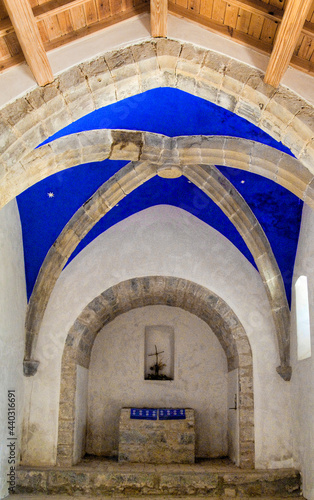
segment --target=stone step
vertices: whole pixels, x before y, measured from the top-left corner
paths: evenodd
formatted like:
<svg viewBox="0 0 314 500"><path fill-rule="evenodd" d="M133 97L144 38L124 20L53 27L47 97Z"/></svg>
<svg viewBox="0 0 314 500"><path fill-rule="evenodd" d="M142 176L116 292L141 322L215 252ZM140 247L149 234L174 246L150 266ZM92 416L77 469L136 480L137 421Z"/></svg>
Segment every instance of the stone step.
<svg viewBox="0 0 314 500"><path fill-rule="evenodd" d="M185 500L194 500L204 498L208 500L217 500L217 497L206 496L202 495L196 496L184 496L162 495L150 495L146 496L141 494L140 499L143 500ZM35 494L31 495L19 494L14 494L14 500L51 500L51 495L47 495ZM77 500L79 497L79 500L95 500L95 496L82 496L57 495L53 495L53 500L69 500L73 499ZM129 496L125 495L121 496L112 495L108 496L101 496L101 500L139 500L139 496ZM287 500L287 497L259 497L259 500ZM295 497L289 497L289 500L304 500L304 497L300 496ZM248 500L252 497L241 497L241 500ZM220 497L226 500L230 500L230 497Z"/></svg>
<svg viewBox="0 0 314 500"><path fill-rule="evenodd" d="M33 468L21 467L16 472L16 493L23 494L23 498L30 494L53 495L67 495L104 496L128 498L141 495L141 500L147 495L151 498L155 495L159 498L171 496L171 498L188 496L191 500L193 496L240 498L249 497L299 497L301 493L301 481L299 472L294 469L256 470L239 469L228 462L206 461L191 465L175 465L120 464L104 460L87 460L76 466L60 468L60 467Z"/></svg>

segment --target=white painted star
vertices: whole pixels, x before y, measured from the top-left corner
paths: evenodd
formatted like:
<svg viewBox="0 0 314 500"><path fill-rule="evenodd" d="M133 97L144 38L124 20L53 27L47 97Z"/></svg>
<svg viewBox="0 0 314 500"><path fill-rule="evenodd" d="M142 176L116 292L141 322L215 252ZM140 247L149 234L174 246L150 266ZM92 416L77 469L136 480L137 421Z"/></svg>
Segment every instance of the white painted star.
<svg viewBox="0 0 314 500"><path fill-rule="evenodd" d="M47 195L49 198L53 198L54 197L54 193L52 192L48 192Z"/></svg>

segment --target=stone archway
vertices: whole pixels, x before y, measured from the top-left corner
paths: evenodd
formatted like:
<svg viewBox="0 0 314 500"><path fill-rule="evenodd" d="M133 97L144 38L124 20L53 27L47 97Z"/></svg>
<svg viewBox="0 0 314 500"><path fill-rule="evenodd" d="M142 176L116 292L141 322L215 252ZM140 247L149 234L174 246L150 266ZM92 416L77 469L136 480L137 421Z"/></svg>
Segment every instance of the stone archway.
<svg viewBox="0 0 314 500"><path fill-rule="evenodd" d="M90 112L123 99L157 87L174 87L217 104L246 119L288 147L300 162L303 167L313 173L314 168L313 115L313 106L288 89L281 87L276 90L263 82L263 73L249 66L209 50L186 43L164 39L154 39L108 53L92 61L81 64L63 73L52 83L43 88L38 88L4 107L0 113L0 124L5 132L1 139L0 148L2 169L0 175L1 182L0 197L2 206L34 183L60 169L53 157L43 169L41 153L47 150L39 147L37 161L33 151L38 145L66 126ZM72 152L78 144L75 136L66 138L69 157L63 156L63 161L70 160ZM298 175L291 176L289 170L285 177L298 185ZM313 174L310 174L308 194L311 200ZM94 160L84 152L81 162ZM86 137L83 146L88 146L90 138ZM58 143L54 152L58 152Z"/></svg>
<svg viewBox="0 0 314 500"><path fill-rule="evenodd" d="M57 457L58 465L72 465L74 460L74 438L75 416L76 381L77 364L88 369L91 352L95 338L100 330L117 316L133 309L149 305L165 305L181 308L197 316L208 324L218 339L226 355L228 367L228 371L238 368L239 378L239 463L242 468L254 468L254 408L252 355L250 345L244 329L239 320L228 305L219 297L205 288L195 283L179 278L157 276L130 279L110 288L90 302L78 317L68 333L62 358L58 432Z"/></svg>

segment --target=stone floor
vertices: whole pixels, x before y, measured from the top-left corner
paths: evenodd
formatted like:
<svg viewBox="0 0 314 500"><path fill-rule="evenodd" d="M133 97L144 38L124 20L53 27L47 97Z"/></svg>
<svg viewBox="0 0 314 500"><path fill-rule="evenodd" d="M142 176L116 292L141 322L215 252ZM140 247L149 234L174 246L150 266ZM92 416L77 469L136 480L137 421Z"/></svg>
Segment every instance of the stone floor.
<svg viewBox="0 0 314 500"><path fill-rule="evenodd" d="M205 460L199 460L194 464L147 464L119 463L115 460L87 457L77 465L70 467L21 467L17 472L17 484L15 498L26 500L33 498L38 500L51 499L79 498L86 500L97 496L101 498L127 499L136 498L146 499L187 498L192 499L198 497L231 499L237 497L242 499L252 497L266 498L277 497L275 499L301 497L301 487L300 474L294 469L260 470L247 470L236 467L229 459Z"/></svg>

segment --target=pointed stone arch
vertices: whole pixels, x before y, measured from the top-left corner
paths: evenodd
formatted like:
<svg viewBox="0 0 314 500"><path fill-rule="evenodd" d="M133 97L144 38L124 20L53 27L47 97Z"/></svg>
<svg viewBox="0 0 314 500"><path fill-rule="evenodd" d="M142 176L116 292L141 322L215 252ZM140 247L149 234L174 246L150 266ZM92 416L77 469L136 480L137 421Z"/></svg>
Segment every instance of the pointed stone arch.
<svg viewBox="0 0 314 500"><path fill-rule="evenodd" d="M132 130L116 130L103 129L81 132L60 138L38 148L22 159L20 163L21 171L17 170L9 177L2 182L2 187L5 191L3 198L3 205L7 197L11 197L29 186L48 176L65 169L89 162L99 162L105 159L148 162L159 167L170 165L222 165L249 171L261 175L274 181L290 191L314 208L314 174L298 160L285 153L256 141L226 136L188 136L170 137L155 133Z"/></svg>
<svg viewBox="0 0 314 500"><path fill-rule="evenodd" d="M74 431L75 415L76 375L77 365L89 368L91 352L96 336L103 327L119 315L136 308L152 305L164 305L181 308L195 315L207 323L217 337L226 355L228 366L228 371L238 368L239 378L239 420L240 442L240 468L254 468L254 409L252 353L249 341L245 331L239 320L228 304L215 294L204 287L184 279L172 277L156 276L129 279L110 288L91 301L77 318L68 333L63 352L61 368L61 383L59 407L58 437L57 452L57 464L71 466L74 459Z"/></svg>
<svg viewBox="0 0 314 500"><path fill-rule="evenodd" d="M288 147L299 160L303 168L314 174L314 153L313 106L283 86L276 90L263 82L263 73L249 66L217 53L191 44L166 39L152 40L110 52L89 62L78 65L63 73L52 83L43 88L38 88L4 107L0 112L0 126L3 131L0 146L2 168L0 174L1 187L0 196L2 206L35 182L67 166L55 166L56 155L43 170L41 164L43 159L40 155L47 151L41 148L36 161L33 151L39 144L66 126L90 112L128 97L138 95L147 90L159 87L177 88L214 103L246 119ZM70 152L73 148L71 142L75 139L67 138ZM297 176L291 177L288 169L287 177L297 182ZM308 182L311 192L314 185Z"/></svg>

